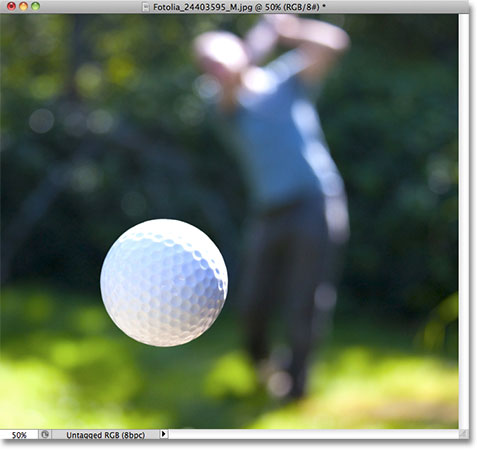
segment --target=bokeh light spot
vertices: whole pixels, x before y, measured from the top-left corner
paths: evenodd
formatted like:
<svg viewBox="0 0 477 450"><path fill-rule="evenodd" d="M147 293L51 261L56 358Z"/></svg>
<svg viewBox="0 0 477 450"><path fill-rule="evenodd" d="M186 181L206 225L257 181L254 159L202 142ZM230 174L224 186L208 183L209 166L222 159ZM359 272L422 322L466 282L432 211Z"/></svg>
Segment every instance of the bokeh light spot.
<svg viewBox="0 0 477 450"><path fill-rule="evenodd" d="M47 109L41 108L32 113L29 119L29 124L31 129L35 132L41 134L48 132L53 126L55 121L53 113Z"/></svg>

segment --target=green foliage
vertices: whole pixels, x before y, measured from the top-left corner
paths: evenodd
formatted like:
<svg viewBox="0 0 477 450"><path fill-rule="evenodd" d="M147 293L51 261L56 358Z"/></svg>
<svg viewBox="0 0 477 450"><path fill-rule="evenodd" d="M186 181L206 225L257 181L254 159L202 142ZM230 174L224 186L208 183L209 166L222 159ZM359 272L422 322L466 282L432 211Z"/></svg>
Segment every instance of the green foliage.
<svg viewBox="0 0 477 450"><path fill-rule="evenodd" d="M238 326L227 306L213 327L198 339L186 345L172 348L157 348L138 343L122 333L107 316L102 305L68 290L53 290L41 285L4 288L1 307L2 319L2 364L0 368L0 425L4 428L277 428L347 429L351 428L458 428L458 363L441 356L418 352L412 345L412 333L367 319L340 322L325 353L312 355L310 395L306 399L288 404L269 398L257 380L253 368L241 349Z"/></svg>
<svg viewBox="0 0 477 450"><path fill-rule="evenodd" d="M222 27L243 34L256 19L251 16L196 15L192 16L121 16L1 15L2 89L2 269L8 265L8 281L37 278L86 290L97 290L99 272L106 250L125 229L141 221L158 217L173 217L192 222L212 236L224 253L234 284L242 225L247 213L247 198L241 176L226 148L218 142L205 120L204 109L196 93L197 74L190 49L191 41L199 32ZM343 26L351 35L352 48L324 86L318 105L330 149L343 175L348 190L352 233L339 305L342 315L368 311L391 318L426 319L432 308L457 289L457 16L431 15L319 16ZM36 217L25 227L25 214Z"/></svg>
<svg viewBox="0 0 477 450"><path fill-rule="evenodd" d="M458 294L456 292L439 303L431 312L429 319L422 328L416 337L416 342L424 348L431 350L441 350L445 344L449 345L449 341L453 347L457 346L455 341L457 336L458 314ZM447 337L453 332L452 338Z"/></svg>
<svg viewBox="0 0 477 450"><path fill-rule="evenodd" d="M319 106L325 133L338 166L342 172L348 192L352 235L345 269L344 288L352 302L341 306L351 312L370 306L372 311L384 313L391 317L399 317L400 313L419 317L457 289L458 179L457 136L457 16L355 16L346 17L345 27L352 36L352 49L326 85Z"/></svg>

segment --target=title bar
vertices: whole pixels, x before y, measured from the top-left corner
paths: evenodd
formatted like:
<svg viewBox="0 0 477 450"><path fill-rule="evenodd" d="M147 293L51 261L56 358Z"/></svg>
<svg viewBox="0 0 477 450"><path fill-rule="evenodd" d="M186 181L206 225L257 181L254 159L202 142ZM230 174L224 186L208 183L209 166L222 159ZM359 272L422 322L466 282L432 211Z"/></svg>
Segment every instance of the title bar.
<svg viewBox="0 0 477 450"><path fill-rule="evenodd" d="M149 1L145 0L51 0L29 1L0 1L0 14L172 14L249 14L272 13L327 14L436 14L468 14L470 10L469 1L409 1L405 0L393 1L291 1L283 0L265 1L255 0L233 1L222 1L198 0L194 1L172 0Z"/></svg>

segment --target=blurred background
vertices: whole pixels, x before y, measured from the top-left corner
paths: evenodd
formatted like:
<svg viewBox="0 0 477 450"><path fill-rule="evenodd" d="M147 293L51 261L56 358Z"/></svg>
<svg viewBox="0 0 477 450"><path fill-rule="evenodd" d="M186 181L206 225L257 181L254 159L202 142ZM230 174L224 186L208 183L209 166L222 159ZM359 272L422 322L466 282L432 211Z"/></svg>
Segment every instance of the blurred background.
<svg viewBox="0 0 477 450"><path fill-rule="evenodd" d="M457 16L425 15L375 15L319 16L344 28L351 36L352 48L326 82L317 105L332 154L344 178L349 199L351 234L332 335L312 366L310 396L288 405L270 398L259 386L242 346L234 296L243 229L249 206L248 196L235 161L214 135L200 99L208 85L193 66L190 43L197 34L220 27L243 35L257 19L252 15L124 16L1 15L1 321L0 426L4 428L183 428L458 428L457 316L458 244L457 77ZM223 253L228 266L232 289L220 318L204 336L184 346L160 349L137 343L120 332L105 313L99 290L99 274L106 252L118 236L136 223L159 217L177 218L194 224L211 236Z"/></svg>

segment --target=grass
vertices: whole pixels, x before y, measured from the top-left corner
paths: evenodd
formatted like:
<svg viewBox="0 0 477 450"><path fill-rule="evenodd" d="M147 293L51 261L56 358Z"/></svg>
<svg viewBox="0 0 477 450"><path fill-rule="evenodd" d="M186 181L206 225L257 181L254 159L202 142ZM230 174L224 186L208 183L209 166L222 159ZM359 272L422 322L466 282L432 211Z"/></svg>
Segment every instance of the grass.
<svg viewBox="0 0 477 450"><path fill-rule="evenodd" d="M314 428L458 428L458 374L456 361L437 354L427 354L417 351L408 332L370 321L338 321L333 337L319 359L316 354L311 370L310 395L303 400L287 404L270 398L257 381L254 371L240 345L240 330L231 310L226 308L212 328L198 339L186 345L173 348L156 348L135 342L117 329L104 310L100 297L88 298L82 295L36 286L9 286L2 290L2 310L0 385L0 428Z"/></svg>

